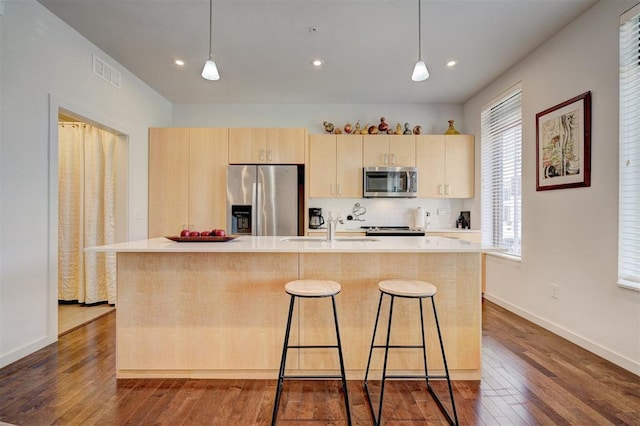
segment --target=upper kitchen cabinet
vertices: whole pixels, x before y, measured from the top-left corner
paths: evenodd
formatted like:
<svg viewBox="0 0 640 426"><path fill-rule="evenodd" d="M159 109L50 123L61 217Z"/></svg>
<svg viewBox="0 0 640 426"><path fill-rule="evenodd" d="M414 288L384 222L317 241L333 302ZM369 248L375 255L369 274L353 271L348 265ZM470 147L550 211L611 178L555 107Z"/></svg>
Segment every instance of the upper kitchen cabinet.
<svg viewBox="0 0 640 426"><path fill-rule="evenodd" d="M306 129L302 128L230 128L229 133L229 164L304 164Z"/></svg>
<svg viewBox="0 0 640 426"><path fill-rule="evenodd" d="M309 140L309 162L307 166L309 175L309 198L331 198L335 197L352 198L362 198L363 140L361 136L343 135L310 135Z"/></svg>
<svg viewBox="0 0 640 426"><path fill-rule="evenodd" d="M474 135L417 135L416 140L416 155L418 171L418 196L428 198L474 198Z"/></svg>
<svg viewBox="0 0 640 426"><path fill-rule="evenodd" d="M416 167L416 140L414 135L364 135L364 166L369 167Z"/></svg>
<svg viewBox="0 0 640 426"><path fill-rule="evenodd" d="M226 227L226 172L228 153L228 130L212 128L151 128L149 132L149 199L148 232L149 238L178 234L184 224L200 231Z"/></svg>

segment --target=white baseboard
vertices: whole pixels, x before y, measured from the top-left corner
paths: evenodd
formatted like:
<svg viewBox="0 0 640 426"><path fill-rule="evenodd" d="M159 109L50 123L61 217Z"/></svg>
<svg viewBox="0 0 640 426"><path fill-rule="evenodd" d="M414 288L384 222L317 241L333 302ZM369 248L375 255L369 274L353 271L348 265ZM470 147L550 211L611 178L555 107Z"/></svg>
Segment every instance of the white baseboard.
<svg viewBox="0 0 640 426"><path fill-rule="evenodd" d="M7 366L12 363L45 347L52 343L56 342L57 338L57 334L54 338L46 337L37 340L29 344L7 353L0 356L0 368Z"/></svg>
<svg viewBox="0 0 640 426"><path fill-rule="evenodd" d="M494 303L542 327L591 352L635 374L640 376L640 362L637 360L633 360L608 349L599 344L538 316L489 293L484 293L483 297L489 301Z"/></svg>

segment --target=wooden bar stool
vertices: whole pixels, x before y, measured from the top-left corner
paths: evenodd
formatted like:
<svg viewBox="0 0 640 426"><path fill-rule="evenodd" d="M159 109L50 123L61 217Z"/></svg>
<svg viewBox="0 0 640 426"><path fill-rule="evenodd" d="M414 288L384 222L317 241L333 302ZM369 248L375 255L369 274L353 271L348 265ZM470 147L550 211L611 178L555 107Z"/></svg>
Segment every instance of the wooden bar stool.
<svg viewBox="0 0 640 426"><path fill-rule="evenodd" d="M284 380L291 379L341 379L348 424L351 425L351 420L343 355L342 350L335 299L335 295L341 291L341 286L337 282L326 280L311 280L296 280L286 283L285 290L291 297L288 317L276 391L272 420L272 425L275 425L279 406L280 398L282 393ZM297 297L302 298L321 298L330 297L332 303L337 345L289 345L290 332L295 300ZM341 375L285 375L286 360L288 349L300 349L302 348L312 349L327 348L334 348L338 350Z"/></svg>
<svg viewBox="0 0 640 426"><path fill-rule="evenodd" d="M458 420L448 368L434 300L437 289L433 284L424 281L393 279L379 282L378 286L381 293L374 328L364 381L364 387L375 426L380 425L382 413L385 384L386 379L425 379L428 391L432 396L450 424L458 425ZM420 307L420 314L422 345L389 345L395 297L417 299ZM434 315L445 371L445 375L428 375L427 360L422 299L430 298L432 303ZM389 349L397 348L422 349L424 365L424 375L387 375L387 365ZM367 382L372 355L374 348L384 348L384 360L378 412L376 417L370 395ZM385 295L390 296L389 318L385 345L375 345L375 340L382 302ZM448 386L453 414L453 419L445 408L442 402L433 389L429 381L431 379L446 379Z"/></svg>

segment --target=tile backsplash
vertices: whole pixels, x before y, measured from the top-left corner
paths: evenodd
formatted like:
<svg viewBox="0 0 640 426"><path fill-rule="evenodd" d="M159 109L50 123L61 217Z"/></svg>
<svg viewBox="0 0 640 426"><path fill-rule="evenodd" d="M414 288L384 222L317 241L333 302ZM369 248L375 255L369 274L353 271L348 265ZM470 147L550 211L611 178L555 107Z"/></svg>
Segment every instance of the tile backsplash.
<svg viewBox="0 0 640 426"><path fill-rule="evenodd" d="M442 229L455 228L455 222L463 207L463 200L457 199L435 199L417 198L411 199L401 198L397 199L377 198L310 198L308 207L322 208L325 219L329 217L329 213L341 215L345 220L345 224L340 226L346 229L354 229L363 226L414 226L414 212L417 207L422 207L424 211L431 213L426 219L427 229ZM361 216L359 221L347 221L347 215L353 215L354 207L356 203L365 208L367 212Z"/></svg>

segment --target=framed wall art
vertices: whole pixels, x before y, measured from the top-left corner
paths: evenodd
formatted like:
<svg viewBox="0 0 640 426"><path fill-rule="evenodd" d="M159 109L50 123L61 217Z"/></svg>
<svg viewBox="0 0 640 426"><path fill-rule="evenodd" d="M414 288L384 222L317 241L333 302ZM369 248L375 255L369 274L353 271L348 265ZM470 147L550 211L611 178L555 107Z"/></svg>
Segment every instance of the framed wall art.
<svg viewBox="0 0 640 426"><path fill-rule="evenodd" d="M536 114L536 145L537 149L536 160L537 169L536 191L590 186L591 146L591 92L586 92L551 108Z"/></svg>

